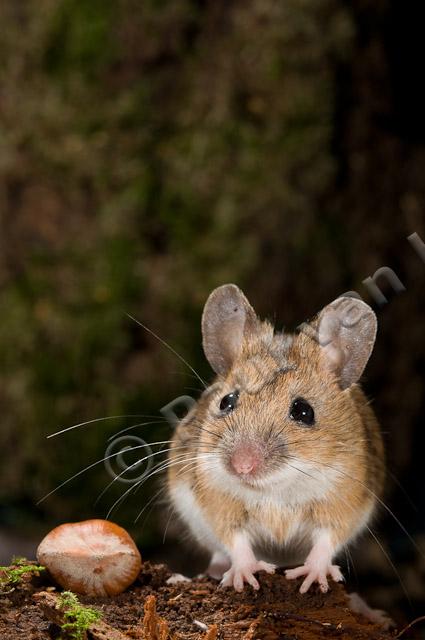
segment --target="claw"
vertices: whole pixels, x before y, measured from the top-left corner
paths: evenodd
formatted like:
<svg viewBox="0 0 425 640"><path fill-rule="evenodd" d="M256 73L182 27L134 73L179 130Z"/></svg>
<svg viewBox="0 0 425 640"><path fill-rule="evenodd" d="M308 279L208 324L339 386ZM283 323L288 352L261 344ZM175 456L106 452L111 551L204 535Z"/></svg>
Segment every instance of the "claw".
<svg viewBox="0 0 425 640"><path fill-rule="evenodd" d="M285 570L285 577L290 580L305 576L305 578L300 587L300 593L306 593L314 582L317 582L322 593L326 593L329 588L327 577L329 574L336 583L344 580L342 573L337 565L327 565L325 569L319 568L312 563L306 562L305 564L294 569Z"/></svg>
<svg viewBox="0 0 425 640"><path fill-rule="evenodd" d="M250 584L255 590L259 589L260 585L254 574L259 571L265 571L270 574L275 572L275 565L262 561L256 561L243 566L233 565L224 575L220 585L222 587L229 587L233 586L236 591L241 592L244 587L244 583Z"/></svg>
<svg viewBox="0 0 425 640"><path fill-rule="evenodd" d="M332 558L335 552L335 548L329 531L322 530L315 533L315 542L306 560L302 566L285 571L285 575L289 580L298 578L304 575L304 580L301 585L300 589L300 593L306 593L314 582L317 582L322 593L326 593L329 587L327 578L329 574L336 583L344 580L343 576L338 565L332 565Z"/></svg>

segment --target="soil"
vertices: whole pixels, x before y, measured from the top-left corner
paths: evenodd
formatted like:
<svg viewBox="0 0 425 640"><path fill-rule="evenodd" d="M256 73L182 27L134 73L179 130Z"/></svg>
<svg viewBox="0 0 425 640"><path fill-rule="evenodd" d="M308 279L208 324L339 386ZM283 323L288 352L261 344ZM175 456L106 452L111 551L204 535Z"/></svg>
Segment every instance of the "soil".
<svg viewBox="0 0 425 640"><path fill-rule="evenodd" d="M275 575L260 574L261 590L255 591L249 586L240 594L230 589L218 588L217 582L207 577L199 577L189 581L166 584L171 574L166 566L145 562L139 577L133 586L121 595L110 598L79 597L80 603L99 609L102 613L102 620L111 631L101 636L94 630L87 633L87 639L113 638L115 629L129 639L152 640L309 640L315 639L366 640L395 638L395 632L385 631L349 610L344 586L333 583L327 595L314 588L306 595L298 593L299 583L287 581L279 569ZM44 572L37 576L27 577L9 593L0 595L0 640L55 640L61 635L54 616L49 616L42 604L43 599L54 599L59 590Z"/></svg>

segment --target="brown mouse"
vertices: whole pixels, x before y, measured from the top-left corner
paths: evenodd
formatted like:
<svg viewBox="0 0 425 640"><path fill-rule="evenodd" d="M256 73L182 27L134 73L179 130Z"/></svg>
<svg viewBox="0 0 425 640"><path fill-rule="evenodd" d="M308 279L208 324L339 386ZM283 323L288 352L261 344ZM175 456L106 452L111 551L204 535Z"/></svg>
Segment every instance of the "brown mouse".
<svg viewBox="0 0 425 640"><path fill-rule="evenodd" d="M325 307L307 328L294 335L275 332L269 321L261 321L240 289L231 283L215 289L209 296L202 317L203 348L217 377L176 429L169 458L168 493L173 507L196 541L212 554L208 574L222 580L222 584L242 591L245 581L258 590L259 584L254 574L263 569L271 574L276 566L268 561L285 555L298 561L299 567L285 571L288 579L303 577L300 592L306 592L315 581L324 593L328 588L328 575L337 582L343 579L340 569L334 562L336 555L365 528L373 515L384 481L384 451L378 423L358 382L374 346L377 323L375 314L367 304L355 297L341 297Z"/></svg>

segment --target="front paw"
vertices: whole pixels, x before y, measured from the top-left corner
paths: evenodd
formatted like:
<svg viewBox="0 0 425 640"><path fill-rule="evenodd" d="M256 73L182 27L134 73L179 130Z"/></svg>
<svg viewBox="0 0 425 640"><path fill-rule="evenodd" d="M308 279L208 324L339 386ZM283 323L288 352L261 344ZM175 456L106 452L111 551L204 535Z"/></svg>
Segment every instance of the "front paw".
<svg viewBox="0 0 425 640"><path fill-rule="evenodd" d="M285 577L290 580L295 579L301 576L306 576L300 588L300 593L306 593L314 582L317 582L322 593L326 593L329 588L327 577L329 574L336 583L345 580L340 570L339 566L330 564L323 567L316 565L318 564L306 562L305 564L294 569L285 570Z"/></svg>
<svg viewBox="0 0 425 640"><path fill-rule="evenodd" d="M243 590L245 582L251 585L257 591L260 587L259 583L254 574L259 571L265 571L270 574L274 573L275 569L275 565L262 561L257 561L244 565L232 565L230 569L225 573L219 586L226 587L231 587L233 586L236 591L240 592Z"/></svg>

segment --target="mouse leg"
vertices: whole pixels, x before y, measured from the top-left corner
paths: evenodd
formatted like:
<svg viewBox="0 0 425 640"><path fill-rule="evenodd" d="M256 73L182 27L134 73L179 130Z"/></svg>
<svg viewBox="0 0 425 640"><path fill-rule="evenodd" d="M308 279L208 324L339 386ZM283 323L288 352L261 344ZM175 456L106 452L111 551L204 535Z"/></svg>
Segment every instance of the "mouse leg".
<svg viewBox="0 0 425 640"><path fill-rule="evenodd" d="M207 574L211 577L215 579L221 580L225 572L230 568L231 564L230 559L228 555L221 551L214 551L211 558L210 563L207 570Z"/></svg>
<svg viewBox="0 0 425 640"><path fill-rule="evenodd" d="M285 574L288 579L295 579L301 576L306 576L300 588L300 593L306 593L311 585L316 581L319 585L320 589L323 593L327 592L329 587L327 577L329 574L334 581L339 582L344 580L343 576L338 565L332 565L332 558L335 553L335 547L332 543L329 532L322 530L316 535L314 544L303 565L294 569L286 570Z"/></svg>
<svg viewBox="0 0 425 640"><path fill-rule="evenodd" d="M240 532L234 535L231 547L229 553L231 560L231 567L224 575L220 585L226 587L233 586L236 591L242 591L244 587L245 582L251 585L254 589L258 590L260 586L254 575L257 572L263 570L269 573L274 573L275 566L269 563L262 561L256 559L250 543L247 536L244 533Z"/></svg>

